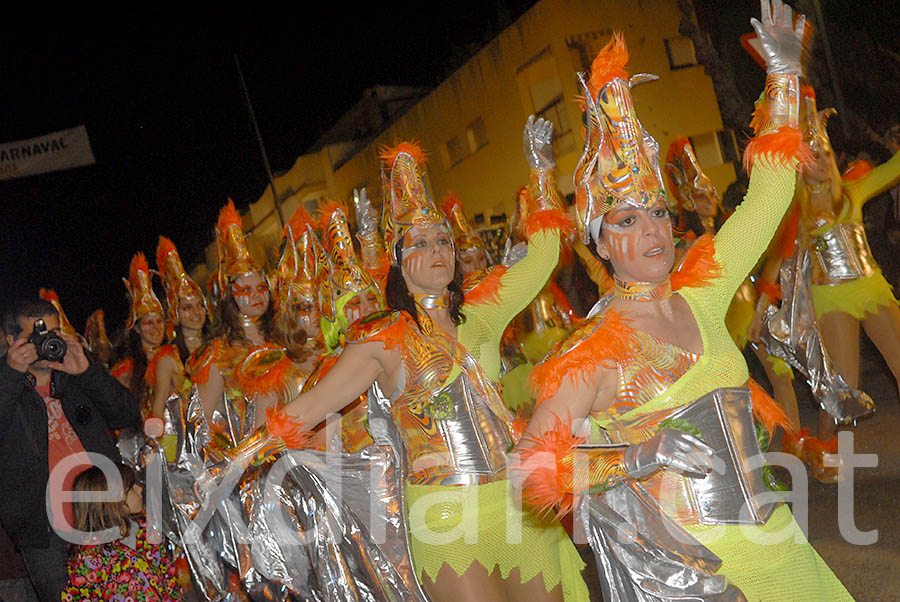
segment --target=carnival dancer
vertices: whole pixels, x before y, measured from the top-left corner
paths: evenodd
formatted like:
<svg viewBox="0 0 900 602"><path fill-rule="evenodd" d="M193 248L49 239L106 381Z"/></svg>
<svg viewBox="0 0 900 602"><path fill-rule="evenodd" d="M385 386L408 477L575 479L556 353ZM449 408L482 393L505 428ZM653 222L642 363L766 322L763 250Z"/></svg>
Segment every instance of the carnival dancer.
<svg viewBox="0 0 900 602"><path fill-rule="evenodd" d="M152 288L149 266L143 253L137 253L131 261L128 278L123 279L130 298L131 309L126 323L125 356L111 368L111 374L132 391L140 401L145 435L154 438L159 438L168 458L173 458L175 439L171 436L166 436L166 402L172 394L183 390L184 370L177 348L171 344L164 344L165 328L163 308Z"/></svg>
<svg viewBox="0 0 900 602"><path fill-rule="evenodd" d="M107 335L105 325L104 313L102 309L98 309L89 316L85 325L85 332L84 337L93 358L101 363L108 368L112 352L112 345Z"/></svg>
<svg viewBox="0 0 900 602"><path fill-rule="evenodd" d="M827 119L835 109L818 110L814 91L805 85L802 89L801 118L805 143L813 154L814 162L802 171L798 183L798 194L801 217L801 230L805 235L811 257L811 298L823 341L837 371L852 389L859 385L859 324L883 357L900 388L900 307L870 250L863 222L862 207L868 201L900 181L900 152L886 163L870 170L853 170L841 177L826 129ZM817 439L811 438L806 445L816 476L823 480L836 480L836 472L823 466L824 453L834 453L836 446L836 424L827 412L820 410Z"/></svg>
<svg viewBox="0 0 900 602"><path fill-rule="evenodd" d="M704 234L715 235L728 216L724 214L720 196L712 181L703 171L688 139L679 138L669 146L664 169L668 182L668 207L679 218L677 227L688 242L687 247ZM727 327L739 349L744 350L749 342L773 388L775 398L786 414L793 428L788 428L785 432L793 434L799 427L799 411L795 392L792 385L793 373L785 361L768 353L764 346L758 344L758 333L754 338L750 334L751 327L757 314L758 296L752 281L747 277L740 286L728 310L725 320ZM777 245L769 244L766 254L777 253ZM772 241L780 240L777 235Z"/></svg>
<svg viewBox="0 0 900 602"><path fill-rule="evenodd" d="M461 202L456 194L450 190L445 196L442 202L441 208L451 228L460 268L463 276L475 271L487 269L492 263L491 259L483 241L470 224L464 213Z"/></svg>
<svg viewBox="0 0 900 602"><path fill-rule="evenodd" d="M630 524L629 517L645 517L655 524L636 522L626 531L590 538L607 580L604 599L695 600L847 600L851 598L809 544L786 506L779 506L762 525L728 505L734 500L712 492L700 507L653 487L666 477L690 489L690 477L705 478L713 467L713 449L685 431L700 432L690 420L665 420L698 400L747 383L748 371L723 322L733 295L768 244L792 198L797 157L803 155L797 108L804 19L801 15L794 31L791 11L778 0L762 0L762 21L751 20L762 41L768 67L766 92L752 120L756 135L744 155L752 170L749 190L744 202L713 238L697 241L685 261L694 263L688 281L671 282L674 245L654 139L642 128L633 108L630 87L648 76L627 77L625 43L619 35L595 58L589 83L582 81L588 112L586 150L576 172L577 198L586 241L611 262L616 283L613 294L598 303L597 312L532 373L540 402L520 446L525 462L538 461L540 468L524 473L525 501L537 507L567 510L572 506L573 445L585 439L573 434L569 421L591 417L594 441L616 444L591 450L587 460L590 472L574 488L580 493L593 486L590 506L593 525ZM699 524L700 517L732 510L711 524ZM618 556L612 551L637 551L640 556ZM621 499L627 502L615 511L605 512Z"/></svg>
<svg viewBox="0 0 900 602"><path fill-rule="evenodd" d="M276 366L283 366L284 350L272 341L273 308L270 303L270 291L264 275L251 256L245 245L241 219L230 199L221 212L215 229L218 254L217 285L221 295L218 306L221 334L193 353L185 364L189 377L197 389L208 422L213 433L213 449L219 451L234 446L264 420L264 407L259 407L253 395L281 384L284 374L271 371Z"/></svg>
<svg viewBox="0 0 900 602"><path fill-rule="evenodd" d="M191 354L208 341L208 309L205 295L199 285L189 276L184 268L178 252L173 242L164 236L160 236L156 253L156 265L166 293L167 308L166 321L166 337L176 345L182 362L186 361Z"/></svg>
<svg viewBox="0 0 900 602"><path fill-rule="evenodd" d="M385 240L391 262L387 288L388 313L371 315L351 329L343 354L319 384L268 418L266 442L241 450L260 459L286 447L311 425L316 425L372 387L370 395L383 402L399 433L409 469L406 488L412 557L418 577L433 600L587 600L587 590L579 574L583 564L563 528L549 525L509 504L505 451L513 440L513 422L494 385L500 370L499 343L504 327L542 287L557 260L561 230L569 223L562 211L552 181L551 123L530 118L524 132L526 152L541 193L537 201L541 210L528 217L529 247L526 257L509 270L493 272L464 299L449 228L424 189L423 153L416 144L403 143L382 153L391 191L384 208ZM507 521L521 527L521 543L507 543ZM467 540L445 536L460 528L471 534ZM464 509L475 514L460 526Z"/></svg>

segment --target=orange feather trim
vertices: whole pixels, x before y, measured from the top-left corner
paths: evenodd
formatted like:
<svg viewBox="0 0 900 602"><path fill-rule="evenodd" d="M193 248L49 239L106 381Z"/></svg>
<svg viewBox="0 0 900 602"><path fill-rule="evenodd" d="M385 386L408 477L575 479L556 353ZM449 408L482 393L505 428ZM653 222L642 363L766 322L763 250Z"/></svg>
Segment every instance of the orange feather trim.
<svg viewBox="0 0 900 602"><path fill-rule="evenodd" d="M149 363L146 370L145 369L144 379L147 384L154 387L156 383L156 377L157 367L160 360L165 357L169 357L174 358L178 357L178 351L176 346L172 345L163 345L156 353Z"/></svg>
<svg viewBox="0 0 900 602"><path fill-rule="evenodd" d="M873 170L873 166L871 162L863 159L859 159L850 162L842 175L843 180L847 181L860 180Z"/></svg>
<svg viewBox="0 0 900 602"><path fill-rule="evenodd" d="M525 220L525 229L526 237L530 239L535 233L554 229L559 230L562 237L568 237L574 233L574 225L570 217L565 211L557 209L543 209L528 216Z"/></svg>
<svg viewBox="0 0 900 602"><path fill-rule="evenodd" d="M315 229L316 225L314 221L306 209L303 205L299 205L290 219L283 232L282 239L287 238L288 229L290 229L295 243L300 236L306 231L306 226L308 225Z"/></svg>
<svg viewBox="0 0 900 602"><path fill-rule="evenodd" d="M574 502L573 487L574 473L571 453L574 448L586 440L582 437L577 437L572 434L571 424L557 417L554 426L538 436L529 436L525 438L530 445L520 452L521 466L526 475L522 485L523 502L533 509L541 516L550 516L555 509L557 518L564 516L572 511Z"/></svg>
<svg viewBox="0 0 900 602"><path fill-rule="evenodd" d="M121 376L128 374L130 374L133 368L133 360L129 357L118 362L111 368L110 372L111 376L118 379Z"/></svg>
<svg viewBox="0 0 900 602"><path fill-rule="evenodd" d="M753 378L748 380L747 386L750 390L754 416L766 429L770 436L773 434L775 426L781 426L783 430L787 433L793 434L797 432L798 425L794 425L782 408Z"/></svg>
<svg viewBox="0 0 900 602"><path fill-rule="evenodd" d="M757 283L756 287L758 292L766 294L770 301L780 301L782 298L782 290L779 284L769 282L761 278Z"/></svg>
<svg viewBox="0 0 900 602"><path fill-rule="evenodd" d="M427 161L427 155L419 143L413 140L396 143L394 146L382 145L379 149L379 157L384 164L389 166L393 164L398 155L402 153L406 153L412 156L415 161L420 165L424 165Z"/></svg>
<svg viewBox="0 0 900 602"><path fill-rule="evenodd" d="M316 221L315 226L323 232L327 229L328 224L334 212L339 209L347 216L348 214L348 208L344 203L328 199L317 207L316 212Z"/></svg>
<svg viewBox="0 0 900 602"><path fill-rule="evenodd" d="M816 99L816 95L815 91L813 87L807 84L802 84L800 87L800 95L801 99L803 98L810 97L815 100Z"/></svg>
<svg viewBox="0 0 900 602"><path fill-rule="evenodd" d="M52 303L54 302L61 305L57 293L53 289L49 289L41 288L39 292L39 297L43 300Z"/></svg>
<svg viewBox="0 0 900 602"><path fill-rule="evenodd" d="M242 220L235 207L233 200L229 198L227 204L221 209L216 226L217 231L223 232L230 226L235 225L242 229Z"/></svg>
<svg viewBox="0 0 900 602"><path fill-rule="evenodd" d="M631 343L633 332L625 319L616 310L610 309L603 315L603 320L588 337L561 355L548 358L533 368L529 381L536 398L536 405L555 395L562 384L564 377L574 383L578 378L587 383L599 364L605 367L614 367L615 362L624 360L632 354Z"/></svg>
<svg viewBox="0 0 900 602"><path fill-rule="evenodd" d="M745 171L749 173L758 157L769 155L772 161L788 164L794 158L798 163L798 167L807 167L813 164L814 159L809 149L803 142L802 133L799 129L783 126L774 132L752 138L744 150L743 163Z"/></svg>
<svg viewBox="0 0 900 602"><path fill-rule="evenodd" d="M495 265L491 270L490 274L480 281L464 294L464 303L469 305L485 303L501 303L499 289L503 275L507 272L508 267L500 265Z"/></svg>
<svg viewBox="0 0 900 602"><path fill-rule="evenodd" d="M591 73L588 85L591 95L595 97L601 88L613 79L618 78L628 81L629 75L625 68L629 59L628 51L622 32L614 32L611 40L600 51L591 64Z"/></svg>
<svg viewBox="0 0 900 602"><path fill-rule="evenodd" d="M207 383L209 379L210 375L210 367L212 362L208 362L196 372L190 375L190 379L193 384L202 385Z"/></svg>
<svg viewBox="0 0 900 602"><path fill-rule="evenodd" d="M308 428L306 423L291 416L281 406L271 406L266 409L266 423L270 433L274 436L280 438L288 448L297 449L308 448L312 442L313 434Z"/></svg>
<svg viewBox="0 0 900 602"><path fill-rule="evenodd" d="M137 273L142 271L149 274L149 266L146 257L143 252L138 252L132 259L129 270L130 279L133 283L138 281Z"/></svg>
<svg viewBox="0 0 900 602"><path fill-rule="evenodd" d="M452 191L448 191L444 197L441 204L441 208L444 214L449 217L453 210L458 204L461 208L461 203L457 195Z"/></svg>
<svg viewBox="0 0 900 602"><path fill-rule="evenodd" d="M721 275L721 267L715 258L715 248L713 235L705 234L697 239L690 248L683 259L679 267L671 276L671 285L673 290L678 290L682 288L693 288L706 286Z"/></svg>
<svg viewBox="0 0 900 602"><path fill-rule="evenodd" d="M514 444L518 444L524 434L530 419L524 415L522 407L518 409L510 425L511 435L512 435Z"/></svg>
<svg viewBox="0 0 900 602"><path fill-rule="evenodd" d="M173 251L178 252L173 242L168 238L160 235L156 253L156 262L157 270L164 273L166 261L166 257Z"/></svg>
<svg viewBox="0 0 900 602"><path fill-rule="evenodd" d="M285 354L284 357L273 365L261 375L249 377L251 376L242 375L240 370L237 371L242 391L246 396L265 395L281 392L285 381L285 377L292 366L292 362Z"/></svg>
<svg viewBox="0 0 900 602"><path fill-rule="evenodd" d="M381 342L386 350L394 349L402 345L406 331L410 326L408 323L413 321L405 312L400 312L396 319L390 324L379 331L369 334L365 334L357 339L357 342L367 342L376 341ZM354 324L359 325L360 321Z"/></svg>

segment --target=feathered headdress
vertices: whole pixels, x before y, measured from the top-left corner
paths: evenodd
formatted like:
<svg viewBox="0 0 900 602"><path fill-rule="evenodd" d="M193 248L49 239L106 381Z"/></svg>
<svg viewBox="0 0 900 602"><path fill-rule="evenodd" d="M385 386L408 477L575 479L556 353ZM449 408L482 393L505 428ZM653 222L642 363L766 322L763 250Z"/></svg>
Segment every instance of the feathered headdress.
<svg viewBox="0 0 900 602"><path fill-rule="evenodd" d="M221 295L227 290L227 286L237 277L248 273L261 271L250 255L245 244L241 218L235 208L232 200L230 198L228 203L221 209L215 229L218 255L218 278Z"/></svg>
<svg viewBox="0 0 900 602"><path fill-rule="evenodd" d="M713 199L715 203L719 205L719 194L709 178L703 171L695 155L691 144L688 139L681 137L670 145L666 159L665 170L670 186L669 208L678 215L683 211L695 211L695 198L705 195Z"/></svg>
<svg viewBox="0 0 900 602"><path fill-rule="evenodd" d="M69 321L62 307L57 294L54 290L41 288L39 292L40 298L51 303L54 307L59 315L60 331L64 334L77 338L79 337L74 327Z"/></svg>
<svg viewBox="0 0 900 602"><path fill-rule="evenodd" d="M314 232L314 222L305 209L300 205L284 228L283 237L284 248L276 270L274 302L273 309L277 312L295 311L296 306L307 304L321 311L322 300L320 298L321 283L325 281L331 268L327 256ZM330 305L330 297L327 304Z"/></svg>
<svg viewBox="0 0 900 602"><path fill-rule="evenodd" d="M151 313L158 313L162 318L163 314L162 305L153 290L148 262L144 254L140 252L133 257L130 265L128 278L122 278L131 300L131 310L125 326L130 330L142 318Z"/></svg>
<svg viewBox="0 0 900 602"><path fill-rule="evenodd" d="M484 249L485 247L484 243L468 222L459 199L455 193L451 191L446 194L442 202L441 208L450 225L456 248L459 251L466 251L477 248Z"/></svg>
<svg viewBox="0 0 900 602"><path fill-rule="evenodd" d="M659 149L657 141L644 130L635 112L630 90L637 84L658 79L655 75L637 74L629 78L626 68L628 53L621 33L616 33L593 61L590 76L579 72L579 78L584 96L587 121L584 152L575 170L576 204L583 240L587 244L598 235L603 215L624 202L640 207L650 207L666 196L659 166Z"/></svg>
<svg viewBox="0 0 900 602"><path fill-rule="evenodd" d="M102 309L98 309L89 316L86 322L85 329L85 338L91 350L96 350L100 347L106 347L111 348L111 343L106 333L105 324L104 313Z"/></svg>
<svg viewBox="0 0 900 602"><path fill-rule="evenodd" d="M345 206L335 202L327 202L319 208L319 224L322 234L322 241L331 262L332 271L330 277L335 298L339 297L348 292L357 293L365 290L370 287L377 291L374 280L360 264L353 246Z"/></svg>
<svg viewBox="0 0 900 602"><path fill-rule="evenodd" d="M382 162L382 168L390 174L386 179L389 194L383 201L383 226L385 245L392 263L396 263L395 244L402 239L408 229L416 224L425 226L441 224L445 221L443 213L437 209L426 191L423 178L425 158L425 153L416 142L402 142L392 147L382 147L379 155Z"/></svg>
<svg viewBox="0 0 900 602"><path fill-rule="evenodd" d="M166 329L168 338L172 339L175 335L175 327L179 322L177 310L180 299L195 297L199 298L207 310L206 298L198 284L186 273L177 250L173 242L165 236L160 236L156 253L156 266L163 283L167 300L167 312Z"/></svg>

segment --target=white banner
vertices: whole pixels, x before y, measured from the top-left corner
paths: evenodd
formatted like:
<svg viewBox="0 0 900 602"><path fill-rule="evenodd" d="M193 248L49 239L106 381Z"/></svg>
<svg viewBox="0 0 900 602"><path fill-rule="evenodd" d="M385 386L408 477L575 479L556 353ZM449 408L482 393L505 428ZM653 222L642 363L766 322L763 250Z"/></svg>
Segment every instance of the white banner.
<svg viewBox="0 0 900 602"><path fill-rule="evenodd" d="M22 141L0 144L0 180L12 179L88 165L95 163L85 126L81 126Z"/></svg>

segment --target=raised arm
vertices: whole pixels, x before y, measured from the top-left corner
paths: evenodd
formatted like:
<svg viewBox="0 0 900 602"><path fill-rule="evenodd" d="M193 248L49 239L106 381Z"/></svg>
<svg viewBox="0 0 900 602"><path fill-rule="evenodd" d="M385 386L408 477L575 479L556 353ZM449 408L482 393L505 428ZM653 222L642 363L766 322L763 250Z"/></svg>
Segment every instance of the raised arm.
<svg viewBox="0 0 900 602"><path fill-rule="evenodd" d="M552 142L553 123L544 119L535 120L533 114L527 121L523 134L526 157L531 168L531 189L534 202L526 219L527 255L503 274L500 278L498 290L499 302L478 304L473 310L478 311L495 330L495 334L499 337L510 321L534 299L546 283L558 263L561 232L570 227L571 222L563 210L553 175Z"/></svg>
<svg viewBox="0 0 900 602"><path fill-rule="evenodd" d="M767 65L766 89L763 97L757 104L751 124L756 135L745 150L744 163L751 175L748 192L741 204L715 236L716 258L722 269L722 277L715 282L718 309L724 312L741 283L753 268L773 237L793 197L796 175L794 168L798 160L809 157L799 129L799 85L805 19L801 14L794 28L791 9L779 0L772 0L771 11L768 0L761 0L762 22L752 18L751 22L759 37Z"/></svg>
<svg viewBox="0 0 900 602"><path fill-rule="evenodd" d="M843 183L845 191L855 206L861 207L865 202L887 190L900 181L900 151L889 160L874 168L864 177L857 181Z"/></svg>

